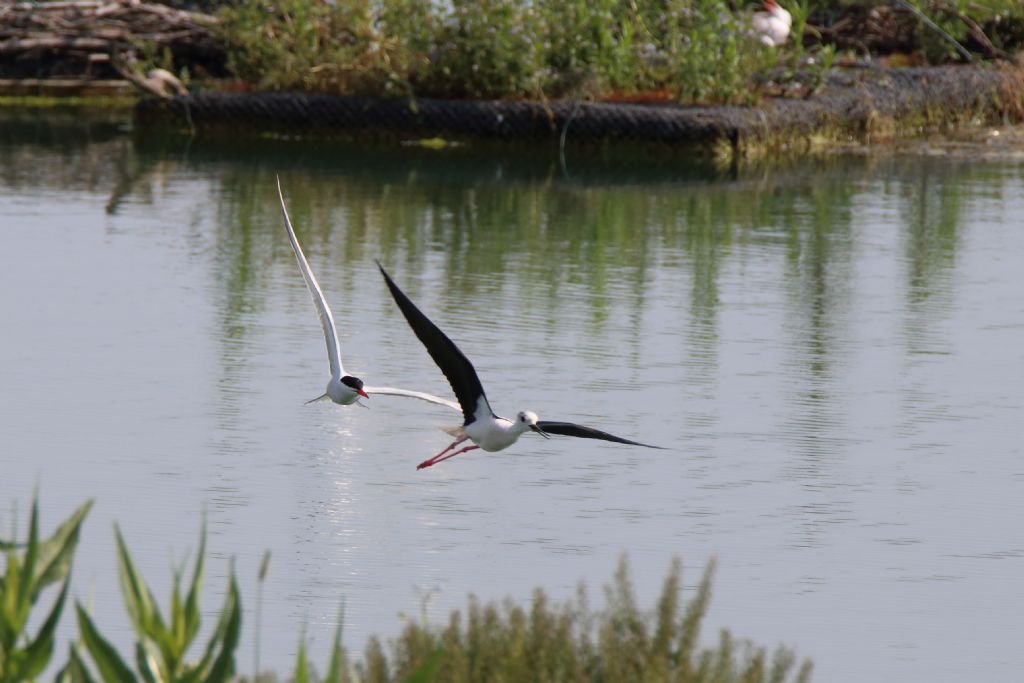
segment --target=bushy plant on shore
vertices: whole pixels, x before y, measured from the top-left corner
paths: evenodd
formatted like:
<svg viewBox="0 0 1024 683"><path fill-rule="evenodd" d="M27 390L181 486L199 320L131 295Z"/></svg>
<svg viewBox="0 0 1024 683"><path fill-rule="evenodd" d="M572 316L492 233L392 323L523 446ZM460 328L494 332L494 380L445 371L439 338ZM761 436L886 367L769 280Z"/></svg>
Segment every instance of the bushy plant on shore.
<svg viewBox="0 0 1024 683"><path fill-rule="evenodd" d="M352 679L361 683L390 683L407 680L441 651L435 680L456 683L495 681L506 683L562 682L567 683L597 683L611 681L663 683L762 683L807 682L812 669L809 660L798 665L793 652L781 647L773 653L736 639L723 629L716 647L701 648L697 642L710 597L713 564L707 567L692 598L684 605L681 601L681 563L673 561L654 610L646 611L638 606L625 559L621 560L612 584L606 588L606 609L592 612L582 586L575 601L553 605L542 590L537 589L528 608L507 600L504 604L483 604L471 597L465 613L452 612L447 627L440 631L424 623L409 623L391 648L390 657L379 639L371 639Z"/></svg>
<svg viewBox="0 0 1024 683"><path fill-rule="evenodd" d="M752 38L745 13L736 13L726 0L555 0L539 3L523 0L452 0L443 4L408 0L336 0L328 4L303 0L255 0L226 7L221 12L221 37L228 49L230 66L239 77L264 88L309 90L340 94L408 95L465 98L482 98L640 96L648 92L667 93L669 98L684 102L746 102L755 98L750 79L771 61L771 51Z"/></svg>
<svg viewBox="0 0 1024 683"><path fill-rule="evenodd" d="M332 3L312 2L308 0L252 0L231 5L221 10L222 35L228 48L228 66L240 77L270 89L293 89L352 94L408 94L407 79L421 67L424 56L417 51L426 45L416 43L417 32L403 38L393 23L397 16L405 16L407 23L430 25L425 3L416 4L408 0L386 0L387 12L365 0L341 0ZM383 17L391 17L392 24L384 22Z"/></svg>

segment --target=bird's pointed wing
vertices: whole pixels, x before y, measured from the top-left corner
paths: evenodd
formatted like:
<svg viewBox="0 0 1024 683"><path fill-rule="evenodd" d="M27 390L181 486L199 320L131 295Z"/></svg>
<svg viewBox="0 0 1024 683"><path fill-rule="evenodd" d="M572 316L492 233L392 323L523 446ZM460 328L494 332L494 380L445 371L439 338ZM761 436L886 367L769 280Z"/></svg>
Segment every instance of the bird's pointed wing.
<svg viewBox="0 0 1024 683"><path fill-rule="evenodd" d="M568 422L544 421L537 421L537 426L546 433L551 434L603 440L619 443L658 449L666 449L663 447L651 445L626 439L592 428Z"/></svg>
<svg viewBox="0 0 1024 683"><path fill-rule="evenodd" d="M378 266L395 301L408 323L448 380L459 402L467 426L477 418L478 400L482 398L484 407L493 415L481 384L472 364L451 340L418 309L393 281L378 261Z"/></svg>
<svg viewBox="0 0 1024 683"><path fill-rule="evenodd" d="M373 387L364 385L363 389L372 396L377 394L399 396L419 399L428 402L449 407L458 412L462 411L460 405L454 401L423 392L389 387Z"/></svg>
<svg viewBox="0 0 1024 683"><path fill-rule="evenodd" d="M304 279L318 312L319 318L323 329L332 376L338 378L345 374L342 364L339 342L332 313L299 244L289 218L283 197L279 176L276 181L285 226L294 252Z"/></svg>

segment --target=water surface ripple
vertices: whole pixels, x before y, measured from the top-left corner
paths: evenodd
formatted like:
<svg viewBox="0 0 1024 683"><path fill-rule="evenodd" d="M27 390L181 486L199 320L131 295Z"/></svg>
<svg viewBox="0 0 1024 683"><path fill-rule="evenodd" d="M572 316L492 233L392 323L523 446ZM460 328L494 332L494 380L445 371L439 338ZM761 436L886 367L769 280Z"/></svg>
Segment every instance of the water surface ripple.
<svg viewBox="0 0 1024 683"><path fill-rule="evenodd" d="M892 157L822 162L791 170L730 174L651 163L580 160L566 174L548 156L497 157L465 151L368 150L270 142L244 145L156 143L98 126L68 129L28 119L10 124L0 140L0 308L5 318L0 343L0 527L5 533L38 482L48 528L88 496L97 498L78 552L74 594L92 601L98 622L123 643L129 638L116 583L111 522L118 521L141 567L163 596L173 567L193 551L203 510L210 528L209 619L234 557L251 619L257 567L265 549L274 553L265 593L263 661L284 674L303 625L323 654L344 596L346 643L358 651L370 632L393 636L425 596L438 623L469 594L526 601L536 584L565 599L581 578L595 589L610 578L619 553L629 553L641 600L652 601L673 554L684 558L692 584L704 562L719 557L708 635L721 625L762 644L785 643L815 659L817 681L1014 681L1024 667L1024 539L1024 472L1019 431L1024 392L1023 167L1016 161ZM451 393L386 294L372 260L380 257L408 293L472 358L499 414L530 407L544 418L579 421L671 448L654 452L580 440L525 438L502 455L469 454L420 473L413 466L449 442L440 428L458 421L447 409L377 396L368 410L302 402L322 392L328 370L317 320L281 226L272 181L280 173L296 228L336 314L347 367L370 382Z"/></svg>

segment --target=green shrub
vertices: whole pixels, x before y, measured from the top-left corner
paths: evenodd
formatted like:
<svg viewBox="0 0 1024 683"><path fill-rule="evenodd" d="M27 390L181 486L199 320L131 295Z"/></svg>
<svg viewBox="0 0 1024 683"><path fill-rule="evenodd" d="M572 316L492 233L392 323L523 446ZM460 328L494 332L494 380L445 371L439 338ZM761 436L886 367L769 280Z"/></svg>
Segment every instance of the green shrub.
<svg viewBox="0 0 1024 683"><path fill-rule="evenodd" d="M750 103L756 101L758 97L750 81L752 75L773 65L777 58L777 52L752 39L747 24L730 11L724 0L692 0L681 29L670 28L668 50L672 67L672 80L680 102L737 103Z"/></svg>
<svg viewBox="0 0 1024 683"><path fill-rule="evenodd" d="M416 56L408 52L403 41L378 30L376 4L365 0L339 0L331 4L298 0L253 0L227 7L221 11L221 34L229 53L229 68L240 77L267 89L296 89L350 94L408 92L405 78ZM412 2L398 2L395 9L410 8Z"/></svg>
<svg viewBox="0 0 1024 683"><path fill-rule="evenodd" d="M420 0L254 0L230 4L221 10L220 37L228 50L230 67L240 78L266 89L292 89L332 93L465 98L582 97L620 99L672 98L681 103L753 103L759 98L756 78L780 61L791 69L801 68L803 26L811 15L826 23L847 0L785 0L793 18L792 38L783 48L766 48L750 34L749 16L754 6L729 0L452 0L443 3ZM968 16L985 30L996 48L1010 49L1024 43L1024 6L1017 0L911 0L947 33L960 42L969 41ZM922 22L916 29L917 43L935 60L949 59L956 47Z"/></svg>
<svg viewBox="0 0 1024 683"><path fill-rule="evenodd" d="M538 4L542 28L541 40L547 73L546 89L551 95L574 94L582 89L587 95L611 90L636 90L646 87L643 47L647 42L637 24L640 18L634 6L614 0L552 0Z"/></svg>
<svg viewBox="0 0 1024 683"><path fill-rule="evenodd" d="M733 639L728 632L722 630L717 647L702 649L698 646L699 629L708 605L713 565L708 566L692 598L684 607L680 601L681 565L674 560L654 610L644 611L637 605L626 562L622 559L612 585L606 589L607 609L591 613L582 587L575 601L553 606L541 589L536 591L528 608L508 601L502 605L481 603L471 598L465 615L453 611L446 628L439 631L424 624L410 623L393 645L390 658L378 639L371 639L356 674L360 683L389 683L410 679L438 657L435 680L447 683L470 683L474 681L592 683L619 681L662 683L781 683L790 680L802 683L810 679L811 665L806 660L798 668L793 653L781 647L770 656L766 650Z"/></svg>
<svg viewBox="0 0 1024 683"><path fill-rule="evenodd" d="M451 11L438 23L439 29L435 37L429 77L424 84L431 93L443 96L476 98L517 97L540 94L543 75L543 54L537 39L542 27L539 13L530 0L451 0Z"/></svg>
<svg viewBox="0 0 1024 683"><path fill-rule="evenodd" d="M342 94L409 95L461 98L592 97L660 90L676 93L681 101L746 102L755 98L748 85L755 72L770 63L771 52L749 37L742 18L723 0L637 0L625 3L614 0L553 0L541 4L527 0L453 0L449 3L432 3L415 0L339 0L331 4L297 0L257 0L228 7L221 12L221 37L228 49L230 68L241 78L267 89L296 89Z"/></svg>

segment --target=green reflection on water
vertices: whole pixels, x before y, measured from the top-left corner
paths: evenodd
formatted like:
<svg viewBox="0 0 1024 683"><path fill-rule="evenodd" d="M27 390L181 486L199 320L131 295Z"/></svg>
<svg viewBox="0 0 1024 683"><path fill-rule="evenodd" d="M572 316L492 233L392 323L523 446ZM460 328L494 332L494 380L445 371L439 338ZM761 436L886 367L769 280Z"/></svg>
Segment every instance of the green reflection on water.
<svg viewBox="0 0 1024 683"><path fill-rule="evenodd" d="M893 194L904 216L908 307L912 310L934 294L933 283L955 265L964 205L959 177L986 173L980 164L946 165L938 178L924 159L882 161L830 159L772 171L720 169L698 160L694 164L596 152L569 161L569 173L559 164L556 149L527 149L517 154L467 148L440 151L397 147L363 148L320 142L289 141L149 139L140 133L125 137L117 122L5 114L0 154L6 186L108 192L107 212L116 213L125 196L137 203L153 202L155 189L184 173L212 177L217 219L213 224L218 283L223 287L225 340L244 337L247 314L260 309L267 264L292 257L279 233L273 177L280 172L292 214L308 252L344 265L384 258L402 277L415 297L427 271L447 284L438 306L448 315L476 294L529 302L541 323L553 330L568 298L584 310L589 331L598 335L614 315L628 315L638 332L648 296L663 269L679 273L688 322L685 345L694 368L714 366L723 267L751 250L780 261L795 341L811 377L827 380L848 297L851 266L859 245L851 224L852 203L871 178L882 177L882 192ZM351 276L341 277L342 296L357 284Z"/></svg>

